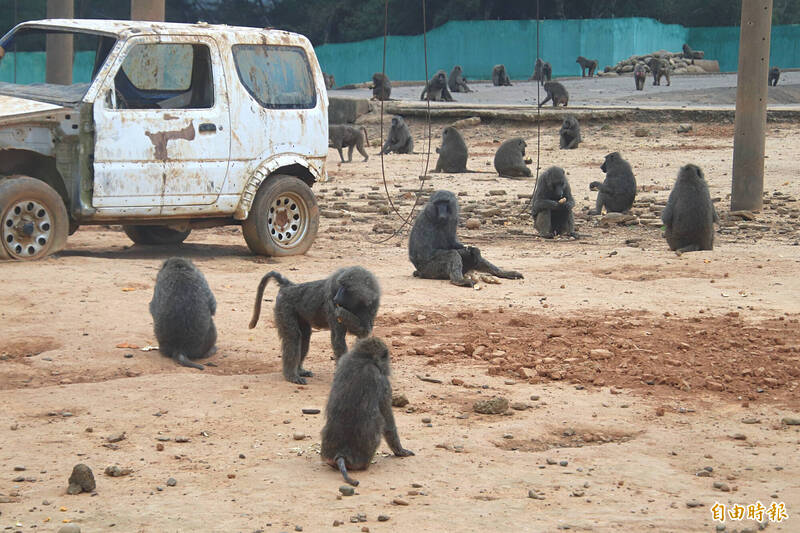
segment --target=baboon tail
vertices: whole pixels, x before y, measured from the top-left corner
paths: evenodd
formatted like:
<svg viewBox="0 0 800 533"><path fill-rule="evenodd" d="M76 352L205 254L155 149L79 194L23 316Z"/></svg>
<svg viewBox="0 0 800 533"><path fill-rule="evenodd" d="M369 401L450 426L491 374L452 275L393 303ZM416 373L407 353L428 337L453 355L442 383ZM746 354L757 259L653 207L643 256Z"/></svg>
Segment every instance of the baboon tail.
<svg viewBox="0 0 800 533"><path fill-rule="evenodd" d="M365 145L369 147L371 146L368 139L368 136L366 128L363 126L360 127L360 128L363 133L365 142Z"/></svg>
<svg viewBox="0 0 800 533"><path fill-rule="evenodd" d="M173 357L176 362L182 366L193 368L200 370L204 370L204 366L200 364L196 363L192 361L181 352L177 352Z"/></svg>
<svg viewBox="0 0 800 533"><path fill-rule="evenodd" d="M341 456L336 456L336 463L339 469L342 474L345 481L349 484L353 486L359 486L359 481L352 479L349 475L346 468L346 463L345 458Z"/></svg>
<svg viewBox="0 0 800 533"><path fill-rule="evenodd" d="M257 324L260 314L263 295L264 290L268 282L271 278L275 279L281 287L291 285L293 283L279 273L275 271L271 271L264 275L261 280L257 289L256 298L252 317L249 325L249 329L253 329Z"/></svg>

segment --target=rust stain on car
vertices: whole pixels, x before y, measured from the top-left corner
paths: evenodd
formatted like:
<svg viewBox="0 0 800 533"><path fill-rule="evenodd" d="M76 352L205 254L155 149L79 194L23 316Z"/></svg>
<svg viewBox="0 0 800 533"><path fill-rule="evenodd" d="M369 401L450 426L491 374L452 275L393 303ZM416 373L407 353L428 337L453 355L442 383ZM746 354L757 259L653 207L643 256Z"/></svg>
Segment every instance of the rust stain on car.
<svg viewBox="0 0 800 533"><path fill-rule="evenodd" d="M168 159L167 144L169 140L176 139L183 139L191 141L195 138L195 129L191 121L186 127L179 130L159 132L155 133L145 132L145 134L150 140L154 146L155 151L154 156L156 160L165 161Z"/></svg>

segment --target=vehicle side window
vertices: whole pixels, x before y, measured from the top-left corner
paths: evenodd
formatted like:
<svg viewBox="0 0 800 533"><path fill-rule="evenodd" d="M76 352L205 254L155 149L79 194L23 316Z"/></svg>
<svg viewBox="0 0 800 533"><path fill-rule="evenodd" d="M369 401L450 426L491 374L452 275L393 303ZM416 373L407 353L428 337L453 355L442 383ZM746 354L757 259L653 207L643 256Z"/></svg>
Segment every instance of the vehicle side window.
<svg viewBox="0 0 800 533"><path fill-rule="evenodd" d="M317 95L309 62L304 50L300 47L269 45L234 45L232 49L238 75L242 83L253 98L266 108L273 109L310 109L316 106Z"/></svg>
<svg viewBox="0 0 800 533"><path fill-rule="evenodd" d="M115 96L117 109L192 109L213 107L214 101L210 51L207 45L200 44L153 43L136 45L131 48L115 78Z"/></svg>

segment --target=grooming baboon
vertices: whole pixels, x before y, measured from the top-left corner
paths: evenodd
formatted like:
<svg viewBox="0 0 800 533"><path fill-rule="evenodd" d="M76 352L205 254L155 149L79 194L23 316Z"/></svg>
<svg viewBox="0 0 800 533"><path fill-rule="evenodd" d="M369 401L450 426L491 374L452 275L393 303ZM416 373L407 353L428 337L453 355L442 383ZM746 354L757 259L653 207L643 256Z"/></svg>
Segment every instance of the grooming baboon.
<svg viewBox="0 0 800 533"><path fill-rule="evenodd" d="M647 67L643 62L639 62L635 65L633 73L634 73L635 86L637 90L643 90L646 81Z"/></svg>
<svg viewBox="0 0 800 533"><path fill-rule="evenodd" d="M448 80L448 85L451 92L472 92L467 84L467 80L463 76L461 65L455 65L450 73Z"/></svg>
<svg viewBox="0 0 800 533"><path fill-rule="evenodd" d="M476 270L489 273L498 277L510 279L522 279L520 272L503 270L484 259L477 247L467 246L459 242L456 235L458 222L458 203L455 195L451 191L439 190L432 194L428 202L417 216L409 238L409 258L416 269L413 276L428 279L449 279L454 285L472 287L474 282L463 277L468 270Z"/></svg>
<svg viewBox="0 0 800 533"><path fill-rule="evenodd" d="M493 67L492 76L492 81L494 86L510 86L512 85L509 77L506 72L505 66L502 64L498 64Z"/></svg>
<svg viewBox="0 0 800 533"><path fill-rule="evenodd" d="M776 86L779 80L781 73L780 67L775 66L775 67L770 68L768 78L768 85Z"/></svg>
<svg viewBox="0 0 800 533"><path fill-rule="evenodd" d="M535 187L532 202L531 216L534 220L535 227L542 237L551 238L557 235L569 235L575 237L573 212L574 200L564 170L555 166L547 169L540 175Z"/></svg>
<svg viewBox="0 0 800 533"><path fill-rule="evenodd" d="M559 132L560 138L560 149L572 149L577 148L579 144L582 140L580 132L580 128L578 120L572 115L567 115L564 119Z"/></svg>
<svg viewBox="0 0 800 533"><path fill-rule="evenodd" d="M354 147L358 149L359 153L364 157L364 162L368 161L369 157L363 145L369 146L369 143L366 130L364 126L355 127L348 125L329 125L329 145L337 149L342 162L345 162L343 155L342 148L347 146L348 150L348 158L347 162L352 162L352 156Z"/></svg>
<svg viewBox="0 0 800 533"><path fill-rule="evenodd" d="M679 173L661 217L665 227L665 236L671 250L675 251L679 255L685 252L713 249L714 231L713 223L719 221L718 216L711 200L709 190L702 171L697 165L689 164L680 169Z"/></svg>
<svg viewBox="0 0 800 533"><path fill-rule="evenodd" d="M373 84L372 88L373 92L373 98L379 100L389 100L391 92L391 82L388 76L382 73L374 73L372 78Z"/></svg>
<svg viewBox="0 0 800 533"><path fill-rule="evenodd" d="M596 60L588 59L582 56L578 56L575 62L580 65L582 72L582 77L586 77L586 72L588 68L588 77L593 77L598 66L598 61Z"/></svg>
<svg viewBox="0 0 800 533"><path fill-rule="evenodd" d="M203 366L190 360L209 357L217 351L215 346L217 335L213 319L216 309L216 301L203 275L190 260L180 258L170 258L164 262L157 276L153 295L149 308L154 324L154 330L161 353L173 359L181 365L202 370Z"/></svg>
<svg viewBox="0 0 800 533"><path fill-rule="evenodd" d="M689 43L684 43L682 48L683 50L683 57L686 59L691 59L693 65L695 59L704 59L704 51L695 51L687 44Z"/></svg>
<svg viewBox="0 0 800 533"><path fill-rule="evenodd" d="M536 61L533 75L531 76L530 80L538 81L543 85L545 81L550 81L552 77L552 65L548 62L544 62L540 57Z"/></svg>
<svg viewBox="0 0 800 533"><path fill-rule="evenodd" d="M370 337L357 341L352 349L341 357L337 365L326 409L326 423L322 431L321 456L330 465L340 470L345 481L355 487L360 483L348 476L348 470L367 470L383 436L393 453L400 457L414 456L413 452L402 447L392 411L392 389L388 377L390 373L390 355L386 345L380 338Z"/></svg>
<svg viewBox="0 0 800 533"><path fill-rule="evenodd" d="M448 89L448 83L447 76L444 70L439 70L434 75L426 84L421 94L420 100L428 99L431 101L454 101Z"/></svg>
<svg viewBox="0 0 800 533"><path fill-rule="evenodd" d="M598 190L595 210L588 213L592 214L601 214L604 205L607 212L623 212L629 210L633 204L636 194L636 181L630 164L616 151L605 156L601 169L606 175L605 180L601 182L595 181L590 183L590 190Z"/></svg>
<svg viewBox="0 0 800 533"><path fill-rule="evenodd" d="M531 177L531 171L526 164L524 158L525 154L526 142L521 138L513 138L503 142L497 150L494 159L494 166L499 175L503 177Z"/></svg>
<svg viewBox="0 0 800 533"><path fill-rule="evenodd" d="M362 267L355 266L339 269L327 278L295 285L276 271L272 271L263 276L258 287L250 329L255 327L259 318L264 289L270 279L274 278L280 286L275 302L274 321L281 339L283 375L287 381L305 385L305 378L314 375L302 366L308 352L311 328L330 329L333 352L337 361L347 351L346 336L348 332L360 337L366 337L371 333L380 301L380 288L374 275Z"/></svg>
<svg viewBox="0 0 800 533"><path fill-rule="evenodd" d="M325 73L323 73L323 77L326 88L327 89L329 90L335 87L335 80L334 75Z"/></svg>
<svg viewBox="0 0 800 533"><path fill-rule="evenodd" d="M391 126L386 140L380 153L387 154L393 152L400 154L408 154L413 153L413 139L410 134L409 130L402 117L398 116L392 117Z"/></svg>
<svg viewBox="0 0 800 533"><path fill-rule="evenodd" d="M465 142L459 131L454 126L446 126L442 132L442 146L435 150L439 155L434 172L445 172L458 173L467 172L466 164L468 157L468 150Z"/></svg>
<svg viewBox="0 0 800 533"><path fill-rule="evenodd" d="M569 95L565 87L559 82L550 81L544 83L543 87L547 95L545 99L539 103L539 107L541 107L551 99L554 107L559 105L568 106Z"/></svg>
<svg viewBox="0 0 800 533"><path fill-rule="evenodd" d="M654 81L652 85L659 85L660 87L662 77L666 77L668 87L671 84L670 79L670 72L671 68L668 60L656 57L654 57L649 61L649 66L653 74Z"/></svg>

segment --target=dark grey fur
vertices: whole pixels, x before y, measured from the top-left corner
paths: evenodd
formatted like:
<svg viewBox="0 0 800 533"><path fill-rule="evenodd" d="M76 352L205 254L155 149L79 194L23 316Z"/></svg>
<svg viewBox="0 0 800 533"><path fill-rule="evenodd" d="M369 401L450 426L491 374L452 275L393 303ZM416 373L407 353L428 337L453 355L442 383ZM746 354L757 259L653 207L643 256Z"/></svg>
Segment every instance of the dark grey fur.
<svg viewBox="0 0 800 533"><path fill-rule="evenodd" d="M689 164L680 169L679 173L661 217L665 227L665 236L671 250L675 251L679 255L685 252L713 249L714 231L713 223L719 221L718 216L711 200L709 190L702 171L697 165Z"/></svg>
<svg viewBox="0 0 800 533"><path fill-rule="evenodd" d="M326 423L322 431L321 457L330 465L340 470L345 481L355 487L360 483L348 476L348 470L367 470L383 436L393 453L400 457L414 456L413 452L402 447L392 411L392 389L388 378L390 374L390 355L386 345L380 338L370 337L358 341L352 349L341 357L337 365L326 409Z"/></svg>
<svg viewBox="0 0 800 533"><path fill-rule="evenodd" d="M565 87L559 82L550 81L544 83L543 87L547 95L543 101L539 103L539 107L541 107L548 102L552 100L553 106L562 105L566 107L568 105L569 95Z"/></svg>
<svg viewBox="0 0 800 533"><path fill-rule="evenodd" d="M250 329L255 327L259 318L264 289L270 279L274 278L280 286L275 302L274 321L281 339L283 375L287 381L300 384L306 384L305 378L314 375L302 367L308 352L311 328L330 329L332 349L337 360L347 351L346 336L348 332L360 337L366 337L371 333L375 317L380 304L380 288L374 275L361 266L341 268L325 279L298 284L294 284L276 271L272 271L263 276L258 287Z"/></svg>
<svg viewBox="0 0 800 533"><path fill-rule="evenodd" d="M393 152L400 154L408 154L413 153L413 139L410 134L409 130L402 117L398 116L392 117L391 126L386 140L380 153L387 154Z"/></svg>
<svg viewBox="0 0 800 533"><path fill-rule="evenodd" d="M634 68L634 76L635 86L637 90L643 90L644 88L647 74L647 70L646 65L642 62L638 62Z"/></svg>
<svg viewBox="0 0 800 533"><path fill-rule="evenodd" d="M373 84L372 88L373 92L373 98L379 100L389 100L390 98L392 86L389 77L382 73L374 73L372 78Z"/></svg>
<svg viewBox="0 0 800 533"><path fill-rule="evenodd" d="M689 43L684 43L682 47L683 53L683 57L686 59L691 59L693 65L695 59L704 59L704 51L695 51L687 44Z"/></svg>
<svg viewBox="0 0 800 533"><path fill-rule="evenodd" d="M572 149L577 148L579 144L582 140L580 130L580 126L578 120L572 115L567 115L564 119L559 132L561 149Z"/></svg>
<svg viewBox="0 0 800 533"><path fill-rule="evenodd" d="M369 146L366 130L363 126L356 127L348 125L329 125L329 145L337 149L342 162L345 162L343 155L342 148L348 147L348 158L347 162L352 162L352 156L354 147L358 149L359 153L364 157L364 162L368 161L369 157L364 147L365 144Z"/></svg>
<svg viewBox="0 0 800 533"><path fill-rule="evenodd" d="M555 166L547 169L540 175L534 190L531 215L535 222L535 227L542 237L551 238L557 235L563 235L576 236L574 229L574 219L572 211L574 203L570 187L563 169Z"/></svg>
<svg viewBox="0 0 800 533"><path fill-rule="evenodd" d="M459 210L456 196L450 191L440 190L433 193L421 212L417 216L409 238L409 258L416 269L413 276L428 279L449 279L454 285L472 287L474 282L463 277L468 270L483 271L502 278L519 279L523 277L519 272L503 270L484 259L478 248L462 244L456 237Z"/></svg>
<svg viewBox="0 0 800 533"><path fill-rule="evenodd" d="M775 66L770 68L768 76L768 85L777 86L781 73L780 67Z"/></svg>
<svg viewBox="0 0 800 533"><path fill-rule="evenodd" d="M526 165L524 160L526 144L523 138L512 138L502 143L496 152L494 159L494 166L500 176L507 177L528 177L532 176L530 168Z"/></svg>
<svg viewBox="0 0 800 533"><path fill-rule="evenodd" d="M327 90L333 89L335 86L335 79L334 75L325 73L323 73L323 77L325 85Z"/></svg>
<svg viewBox="0 0 800 533"><path fill-rule="evenodd" d="M459 65L455 65L450 73L448 80L448 86L451 92L463 92L465 93L472 92L467 84L467 80L463 76L462 67Z"/></svg>
<svg viewBox="0 0 800 533"><path fill-rule="evenodd" d="M498 64L493 67L492 76L492 81L494 86L512 86L509 76L507 74L505 66L502 64Z"/></svg>
<svg viewBox="0 0 800 533"><path fill-rule="evenodd" d="M590 183L590 190L598 190L595 210L589 214L601 214L604 205L607 212L624 212L631 208L635 199L637 184L630 164L616 151L605 156L604 162L601 166L601 170L607 175L603 183L595 181Z"/></svg>
<svg viewBox="0 0 800 533"><path fill-rule="evenodd" d="M582 72L582 77L586 77L586 72L588 68L588 77L593 77L598 66L598 60L588 59L582 56L578 56L575 62L580 65Z"/></svg>
<svg viewBox="0 0 800 533"><path fill-rule="evenodd" d="M671 83L670 78L671 67L669 62L665 59L654 57L649 62L649 66L653 74L654 81L652 85L661 85L661 78L666 77L668 87Z"/></svg>
<svg viewBox="0 0 800 533"><path fill-rule="evenodd" d="M542 85L546 81L551 81L552 77L552 67L550 63L543 61L540 57L536 61L533 75L531 76L530 80L539 81Z"/></svg>
<svg viewBox="0 0 800 533"><path fill-rule="evenodd" d="M154 292L149 308L154 324L154 330L161 353L173 359L181 365L202 370L203 366L190 360L209 357L217 351L215 346L217 335L213 319L216 309L216 301L203 275L190 260L182 258L170 258L164 262L157 276Z"/></svg>
<svg viewBox="0 0 800 533"><path fill-rule="evenodd" d="M448 89L448 82L447 75L444 70L439 70L434 75L426 84L421 94L420 100L425 100L427 96L430 101L454 101Z"/></svg>
<svg viewBox="0 0 800 533"><path fill-rule="evenodd" d="M459 173L468 172L466 167L468 156L468 150L465 142L459 131L454 126L446 126L442 132L442 143L441 148L435 149L439 155L434 172L442 172Z"/></svg>

